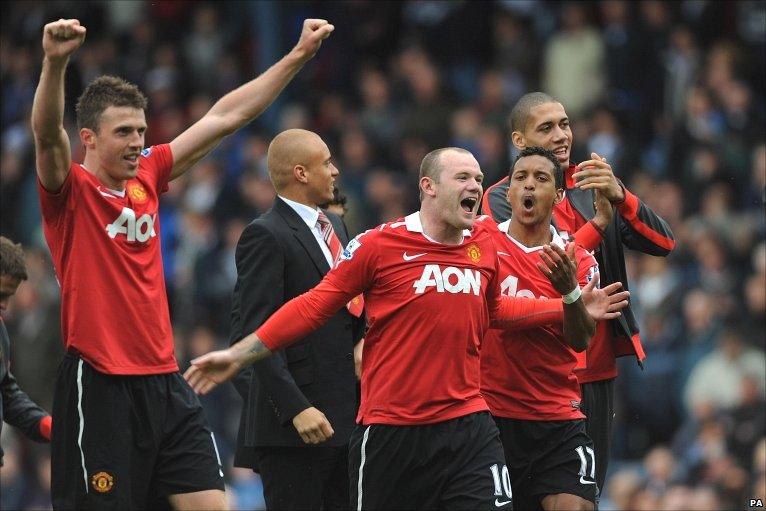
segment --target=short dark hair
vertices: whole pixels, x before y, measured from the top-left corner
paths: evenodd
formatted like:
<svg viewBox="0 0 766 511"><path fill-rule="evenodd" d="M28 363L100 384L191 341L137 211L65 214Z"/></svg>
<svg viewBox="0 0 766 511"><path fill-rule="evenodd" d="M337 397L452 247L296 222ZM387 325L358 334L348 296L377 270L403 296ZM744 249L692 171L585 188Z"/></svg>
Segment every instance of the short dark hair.
<svg viewBox="0 0 766 511"><path fill-rule="evenodd" d="M560 103L555 98L543 92L532 92L524 95L519 99L513 108L510 115L510 133L517 131L523 132L528 121L531 109L537 106L549 103Z"/></svg>
<svg viewBox="0 0 766 511"><path fill-rule="evenodd" d="M440 162L441 155L446 152L450 151L454 151L462 153L471 154L468 150L458 147L447 147L434 150L425 155L421 163L419 171L419 179L423 177L429 177L438 182L442 168Z"/></svg>
<svg viewBox="0 0 766 511"><path fill-rule="evenodd" d="M514 163L509 172L509 177L512 176L516 163L522 158L536 155L541 156L549 160L553 165L554 173L553 171L555 187L558 189L564 187L564 182L563 171L559 162L555 154L550 150L537 146L531 146L523 149L518 155L514 161Z"/></svg>
<svg viewBox="0 0 766 511"><path fill-rule="evenodd" d="M147 109L148 101L145 95L135 85L115 76L103 75L92 81L86 88L79 98L76 105L76 114L78 129L87 128L98 133L100 117L109 106L122 107L130 107L143 110Z"/></svg>
<svg viewBox="0 0 766 511"><path fill-rule="evenodd" d="M0 235L0 275L7 275L20 280L26 280L28 277L26 270L23 250L21 244L15 244L9 239Z"/></svg>

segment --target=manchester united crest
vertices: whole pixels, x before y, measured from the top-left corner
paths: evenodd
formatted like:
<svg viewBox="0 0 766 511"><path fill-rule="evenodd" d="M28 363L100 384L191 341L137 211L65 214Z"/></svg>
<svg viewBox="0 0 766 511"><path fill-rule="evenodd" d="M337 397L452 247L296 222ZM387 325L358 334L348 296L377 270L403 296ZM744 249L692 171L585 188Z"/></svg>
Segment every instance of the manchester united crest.
<svg viewBox="0 0 766 511"><path fill-rule="evenodd" d="M467 247L467 253L469 257L474 263L478 263L481 257L481 252L477 244L473 243Z"/></svg>
<svg viewBox="0 0 766 511"><path fill-rule="evenodd" d="M114 483L114 476L104 471L100 471L93 475L91 479L91 484L95 491L102 493L107 493L111 491L113 487Z"/></svg>
<svg viewBox="0 0 766 511"><path fill-rule="evenodd" d="M129 183L127 187L128 193L130 197L134 202L139 203L145 203L148 197L146 191L140 183Z"/></svg>

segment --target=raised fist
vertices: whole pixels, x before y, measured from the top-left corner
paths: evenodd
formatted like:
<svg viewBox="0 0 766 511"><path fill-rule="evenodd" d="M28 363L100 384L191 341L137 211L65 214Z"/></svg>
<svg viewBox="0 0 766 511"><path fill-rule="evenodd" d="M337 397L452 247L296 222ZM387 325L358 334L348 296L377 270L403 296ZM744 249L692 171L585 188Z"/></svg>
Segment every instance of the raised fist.
<svg viewBox="0 0 766 511"><path fill-rule="evenodd" d="M43 32L43 50L47 58L65 58L72 54L83 43L86 33L86 28L80 25L79 20L73 19L59 19L58 21L52 22L45 25Z"/></svg>
<svg viewBox="0 0 766 511"><path fill-rule="evenodd" d="M307 61L315 55L321 45L322 41L328 37L335 27L326 20L320 19L305 19L299 40L294 49L299 54L301 58Z"/></svg>

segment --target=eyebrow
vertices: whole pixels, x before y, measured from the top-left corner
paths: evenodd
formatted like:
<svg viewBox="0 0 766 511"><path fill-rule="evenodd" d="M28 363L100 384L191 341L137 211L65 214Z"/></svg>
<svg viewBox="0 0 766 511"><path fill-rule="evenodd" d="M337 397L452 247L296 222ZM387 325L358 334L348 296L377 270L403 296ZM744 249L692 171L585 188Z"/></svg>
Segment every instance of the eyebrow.
<svg viewBox="0 0 766 511"><path fill-rule="evenodd" d="M142 125L137 127L129 125L117 125L114 130L116 131L131 130L135 128L136 129L140 131L141 130L146 130L148 126Z"/></svg>
<svg viewBox="0 0 766 511"><path fill-rule="evenodd" d="M569 121L568 117L563 117L557 121L549 120L539 124L536 128L541 128L547 126L545 125L558 124L565 121Z"/></svg>

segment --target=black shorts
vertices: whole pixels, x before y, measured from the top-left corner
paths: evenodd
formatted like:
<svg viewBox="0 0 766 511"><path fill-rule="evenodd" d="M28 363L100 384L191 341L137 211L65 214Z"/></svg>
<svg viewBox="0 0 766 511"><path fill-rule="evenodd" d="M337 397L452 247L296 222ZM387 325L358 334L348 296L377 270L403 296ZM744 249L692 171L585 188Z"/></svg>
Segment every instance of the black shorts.
<svg viewBox="0 0 766 511"><path fill-rule="evenodd" d="M595 471L595 455L592 442L586 433L584 420L559 421L533 421L502 418L494 418L499 429L514 492L514 501L515 509L524 511L542 509L541 503L544 496L563 493L576 495L595 503L596 492Z"/></svg>
<svg viewBox="0 0 766 511"><path fill-rule="evenodd" d="M511 485L496 427L488 412L480 412L434 424L415 426L370 425L356 427L350 439L349 456L350 504L352 509L378 510L401 509L495 509L506 511L512 509Z"/></svg>
<svg viewBox="0 0 766 511"><path fill-rule="evenodd" d="M582 384L581 389L582 393L581 410L587 417L586 422L587 435L593 440L596 455L596 479L599 488L603 488L606 476L611 449L611 439L614 416L614 388L615 378Z"/></svg>
<svg viewBox="0 0 766 511"><path fill-rule="evenodd" d="M224 490L223 474L214 438L207 424L199 400L179 373L139 376L118 376L99 373L78 356L67 354L59 366L53 405L52 458L52 500L54 509L126 509L168 507L166 496L212 489Z"/></svg>

